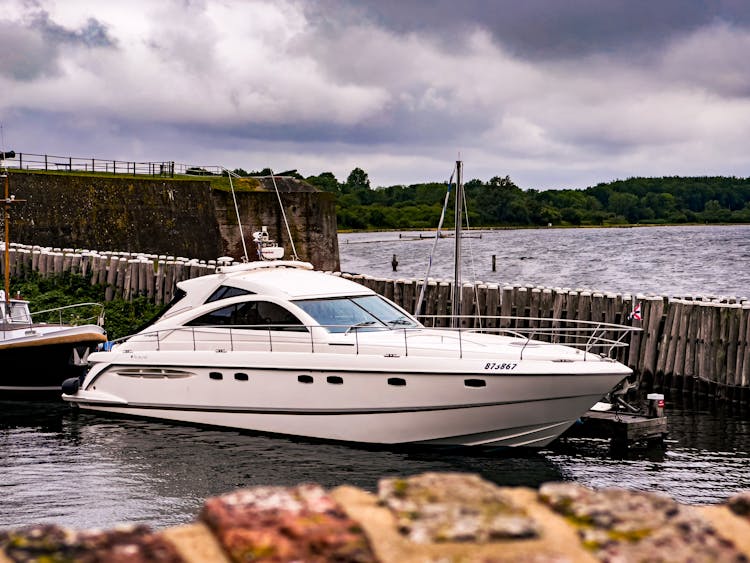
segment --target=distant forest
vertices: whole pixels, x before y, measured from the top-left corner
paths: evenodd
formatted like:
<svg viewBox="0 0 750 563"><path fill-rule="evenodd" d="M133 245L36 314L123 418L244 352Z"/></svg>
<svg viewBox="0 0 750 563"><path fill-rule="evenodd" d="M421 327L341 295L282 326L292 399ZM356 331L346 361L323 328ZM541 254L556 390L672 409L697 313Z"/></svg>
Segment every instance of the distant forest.
<svg viewBox="0 0 750 563"><path fill-rule="evenodd" d="M629 224L750 223L750 178L722 177L685 177L633 178L605 183L579 190L569 189L551 190L521 189L508 177L495 176L486 182L474 179L464 183L470 227L576 226L604 226ZM304 178L293 170L284 173L304 180L324 191L337 194L337 217L339 229L428 229L437 227L447 188L446 183L430 183L371 188L367 172L356 167L342 184L330 171ZM239 175L266 175L270 170L250 173L237 169ZM446 214L446 226L452 225L452 212Z"/></svg>

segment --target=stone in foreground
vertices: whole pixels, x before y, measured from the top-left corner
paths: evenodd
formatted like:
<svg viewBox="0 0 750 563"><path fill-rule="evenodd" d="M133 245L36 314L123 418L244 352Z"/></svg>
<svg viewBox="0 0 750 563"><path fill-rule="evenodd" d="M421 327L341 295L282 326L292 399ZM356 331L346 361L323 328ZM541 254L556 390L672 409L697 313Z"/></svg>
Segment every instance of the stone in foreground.
<svg viewBox="0 0 750 563"><path fill-rule="evenodd" d="M226 551L234 561L284 561L369 563L376 561L367 538L359 525L354 521L317 485L301 485L293 488L275 487L258 487L229 494L206 501L200 518L211 528Z"/></svg>
<svg viewBox="0 0 750 563"><path fill-rule="evenodd" d="M601 561L696 561L747 562L747 556L739 551L731 540L722 537L714 526L699 514L695 507L681 505L667 497L653 493L637 492L621 489L606 489L595 491L573 483L552 483L543 485L539 491L540 498L555 510L568 518L571 524L577 528L584 546L590 549Z"/></svg>
<svg viewBox="0 0 750 563"><path fill-rule="evenodd" d="M402 479L394 478L380 480L379 485L379 496L381 503L390 508L396 517L399 529L413 541L420 543L435 542L485 542L517 538L531 538L538 535L538 527L530 517L496 486L475 475L429 473Z"/></svg>
<svg viewBox="0 0 750 563"><path fill-rule="evenodd" d="M64 561L92 563L98 562L117 563L181 563L182 559L173 545L145 526L129 526L107 531L96 530L74 531L54 525L38 525L0 533L0 544L6 557L15 562L51 562Z"/></svg>
<svg viewBox="0 0 750 563"><path fill-rule="evenodd" d="M547 483L539 489L497 487L473 474L429 474L380 480L378 495L345 485L327 492L315 484L292 487L259 487L238 491L206 500L199 521L154 533L145 526L122 527L111 530L75 531L52 525L33 526L0 532L0 563L36 562L125 563L280 563L284 562L421 563L547 563L714 562L744 562L750 560L750 494L741 493L724 504L709 506L686 506L658 494L616 489L593 490L573 483Z"/></svg>

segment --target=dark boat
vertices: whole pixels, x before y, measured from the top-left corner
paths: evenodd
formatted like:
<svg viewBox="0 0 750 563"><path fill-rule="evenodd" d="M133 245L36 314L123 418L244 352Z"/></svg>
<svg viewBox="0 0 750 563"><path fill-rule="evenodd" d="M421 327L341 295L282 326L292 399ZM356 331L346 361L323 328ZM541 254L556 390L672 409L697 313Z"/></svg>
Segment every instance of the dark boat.
<svg viewBox="0 0 750 563"><path fill-rule="evenodd" d="M2 178L4 182L4 290L0 290L0 399L30 399L61 398L61 384L67 378L79 376L85 371L88 354L107 340L103 327L103 306L95 303L86 303L34 313L30 312L28 301L10 296L10 258L9 225L11 205L21 202L9 195L9 179L7 170L3 170ZM63 316L73 311L80 311L82 307L99 308L94 317L96 321L78 326L63 323ZM56 322L42 322L33 319L34 314L39 319L54 316ZM13 157L15 153L0 153L3 158Z"/></svg>

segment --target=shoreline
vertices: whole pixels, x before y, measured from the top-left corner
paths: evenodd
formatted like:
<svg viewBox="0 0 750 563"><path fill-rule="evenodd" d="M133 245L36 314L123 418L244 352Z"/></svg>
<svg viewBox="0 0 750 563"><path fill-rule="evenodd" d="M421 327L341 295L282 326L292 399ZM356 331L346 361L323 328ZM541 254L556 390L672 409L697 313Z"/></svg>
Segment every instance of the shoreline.
<svg viewBox="0 0 750 563"><path fill-rule="evenodd" d="M623 229L657 227L738 227L746 226L750 228L750 223L670 223L668 224L619 224L597 225L563 225L541 226L512 226L464 227L461 230L472 231L526 230L582 229ZM401 228L399 229L343 229L337 230L337 234L351 234L372 233L395 232L436 232L438 228ZM452 232L453 228L443 228L441 232Z"/></svg>

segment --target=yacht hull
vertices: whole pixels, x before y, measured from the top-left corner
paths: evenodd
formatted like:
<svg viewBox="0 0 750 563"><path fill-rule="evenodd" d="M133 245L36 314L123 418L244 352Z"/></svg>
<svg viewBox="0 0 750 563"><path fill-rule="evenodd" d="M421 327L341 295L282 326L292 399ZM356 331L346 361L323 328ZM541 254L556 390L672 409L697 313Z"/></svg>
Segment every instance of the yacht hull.
<svg viewBox="0 0 750 563"><path fill-rule="evenodd" d="M295 364L307 366L303 369L263 361L263 354L256 354L254 368L250 362L226 363L219 354L202 367L189 362L190 353L181 353L182 360L152 366L137 361L136 352L103 365L95 363L83 388L62 397L84 409L125 415L346 442L503 447L544 447L558 437L601 397L631 372L620 364L600 361L580 362L575 371L570 364L554 364L550 362L521 362L513 374L496 375L480 371L487 362L439 359L424 372L426 358L368 358L368 371L357 370L358 356L314 354Z"/></svg>
<svg viewBox="0 0 750 563"><path fill-rule="evenodd" d="M468 407L446 411L427 411L408 413L355 414L339 413L312 415L228 412L219 408L208 411L189 409L106 405L78 403L81 408L123 415L166 420L187 423L328 440L380 444L413 444L443 446L522 447L546 447L575 423L579 415L601 397L584 398L574 406L560 402L554 407L560 411L559 416L568 416L560 420L550 420L549 414L529 417L528 425L518 426L517 408L506 406L484 407ZM549 401L542 403L528 403L523 405L523 409L545 409L551 405Z"/></svg>

